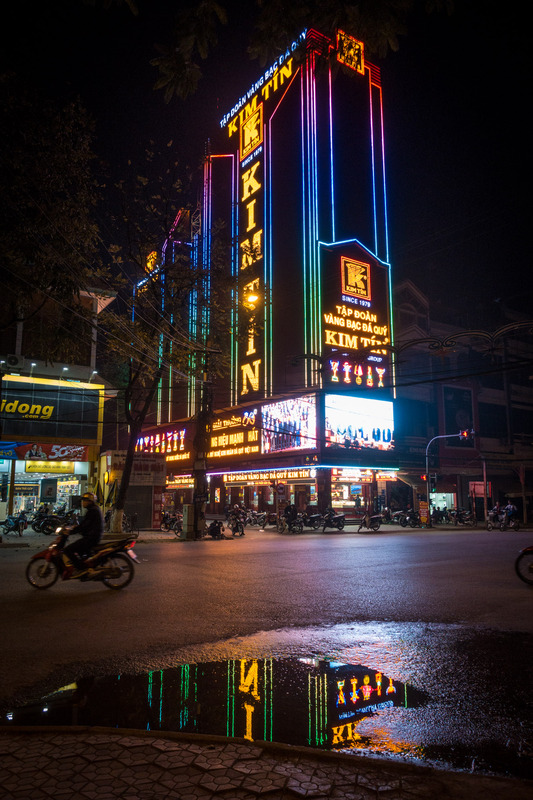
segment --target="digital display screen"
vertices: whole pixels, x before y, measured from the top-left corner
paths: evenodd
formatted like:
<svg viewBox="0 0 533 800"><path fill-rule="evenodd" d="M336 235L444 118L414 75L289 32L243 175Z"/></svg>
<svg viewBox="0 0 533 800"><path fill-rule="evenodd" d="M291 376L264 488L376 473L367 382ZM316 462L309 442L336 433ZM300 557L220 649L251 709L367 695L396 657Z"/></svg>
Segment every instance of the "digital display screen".
<svg viewBox="0 0 533 800"><path fill-rule="evenodd" d="M394 434L393 403L389 401L339 395L325 395L325 427L326 447L332 447L353 449L372 448L382 450L392 449L394 445Z"/></svg>
<svg viewBox="0 0 533 800"><path fill-rule="evenodd" d="M316 416L316 400L315 395L307 395L261 406L262 430L261 434L262 450L263 454L288 450L303 449L316 449L317 445Z"/></svg>

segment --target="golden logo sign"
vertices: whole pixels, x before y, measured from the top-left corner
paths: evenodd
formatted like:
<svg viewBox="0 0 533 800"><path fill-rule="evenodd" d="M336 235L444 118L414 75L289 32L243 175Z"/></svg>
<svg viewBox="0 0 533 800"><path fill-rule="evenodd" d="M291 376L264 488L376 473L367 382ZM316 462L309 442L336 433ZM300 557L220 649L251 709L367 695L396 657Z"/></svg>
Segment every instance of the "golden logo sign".
<svg viewBox="0 0 533 800"><path fill-rule="evenodd" d="M337 60L341 63L359 73L364 74L364 44L340 30L337 30Z"/></svg>
<svg viewBox="0 0 533 800"><path fill-rule="evenodd" d="M342 292L347 295L362 298L367 300L371 300L370 264L358 261L345 257L341 257Z"/></svg>
<svg viewBox="0 0 533 800"><path fill-rule="evenodd" d="M243 159L262 143L263 139L263 105L262 103L256 108L242 122L240 128L240 160Z"/></svg>

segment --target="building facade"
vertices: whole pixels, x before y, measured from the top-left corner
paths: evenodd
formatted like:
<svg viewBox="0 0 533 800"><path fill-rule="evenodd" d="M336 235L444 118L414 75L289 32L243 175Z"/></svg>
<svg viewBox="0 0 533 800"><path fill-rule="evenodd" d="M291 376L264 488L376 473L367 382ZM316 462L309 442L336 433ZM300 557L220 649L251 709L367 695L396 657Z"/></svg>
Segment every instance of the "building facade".
<svg viewBox="0 0 533 800"><path fill-rule="evenodd" d="M394 373L392 357L391 281L388 244L382 90L379 69L365 59L364 43L339 30L334 41L313 30L305 31L236 101L220 120L211 137L205 161L200 225L192 231L195 262L210 265L213 244L210 234L214 222L222 219L231 238L229 266L234 283L232 295L232 330L227 343L231 363L226 376L215 383L205 460L209 481L207 501L212 512L238 501L255 508L276 507L280 501L325 508L332 503L347 508L372 504L385 497L387 484L396 480L398 465L394 445ZM177 503L191 500L198 457L194 417L203 403L199 390L183 414L184 424L172 421L147 430L139 442L139 451L166 454L168 488ZM209 319L190 318L193 337L208 336Z"/></svg>

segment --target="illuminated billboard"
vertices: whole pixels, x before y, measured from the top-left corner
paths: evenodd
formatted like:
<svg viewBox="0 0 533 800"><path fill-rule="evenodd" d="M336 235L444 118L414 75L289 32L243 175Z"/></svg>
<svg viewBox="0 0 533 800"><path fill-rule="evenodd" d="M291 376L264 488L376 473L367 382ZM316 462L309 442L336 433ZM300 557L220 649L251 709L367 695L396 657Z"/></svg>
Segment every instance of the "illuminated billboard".
<svg viewBox="0 0 533 800"><path fill-rule="evenodd" d="M324 383L331 388L385 393L392 388L390 353L391 337L388 268L356 242L337 245L322 245L322 266L329 279L323 282L322 295L322 342Z"/></svg>
<svg viewBox="0 0 533 800"><path fill-rule="evenodd" d="M331 447L351 449L364 449L371 448L381 450L389 450L393 448L394 426L392 401L379 400L369 398L327 394L325 398L325 440L326 447Z"/></svg>
<svg viewBox="0 0 533 800"><path fill-rule="evenodd" d="M306 449L315 449L317 445L316 418L316 399L314 395L308 395L263 405L261 410L262 420L261 442L263 454L289 450Z"/></svg>

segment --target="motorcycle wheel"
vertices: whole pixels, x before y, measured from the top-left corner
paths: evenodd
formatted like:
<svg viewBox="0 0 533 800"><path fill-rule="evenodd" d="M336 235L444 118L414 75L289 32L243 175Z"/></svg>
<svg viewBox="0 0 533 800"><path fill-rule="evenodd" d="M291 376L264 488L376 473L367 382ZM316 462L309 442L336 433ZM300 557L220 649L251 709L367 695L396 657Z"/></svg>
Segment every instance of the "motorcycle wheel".
<svg viewBox="0 0 533 800"><path fill-rule="evenodd" d="M318 519L317 519L313 521L311 526L313 530L317 530L321 525L321 521Z"/></svg>
<svg viewBox="0 0 533 800"><path fill-rule="evenodd" d="M521 580L530 585L533 585L533 552L529 551L520 554L515 562L515 570L517 575Z"/></svg>
<svg viewBox="0 0 533 800"><path fill-rule="evenodd" d="M345 521L344 520L340 520L338 523L338 526L337 526L339 530L343 530L345 525Z"/></svg>
<svg viewBox="0 0 533 800"><path fill-rule="evenodd" d="M41 530L40 523L37 523L35 522L31 524L32 529L36 532L40 532Z"/></svg>
<svg viewBox="0 0 533 800"><path fill-rule="evenodd" d="M303 532L303 523L299 520L294 522L293 522L289 529L289 532L298 534Z"/></svg>
<svg viewBox="0 0 533 800"><path fill-rule="evenodd" d="M57 566L54 562L49 561L42 557L30 561L26 569L26 577L31 586L40 589L47 589L54 585L59 576L59 570Z"/></svg>
<svg viewBox="0 0 533 800"><path fill-rule="evenodd" d="M105 560L102 565L102 569L110 569L119 570L119 574L115 577L103 577L102 581L106 587L116 590L124 588L130 583L134 576L134 569L133 564L127 556L121 553L116 553Z"/></svg>
<svg viewBox="0 0 533 800"><path fill-rule="evenodd" d="M400 521L400 525L405 528L406 526L407 528L408 523L406 519L402 518Z"/></svg>
<svg viewBox="0 0 533 800"><path fill-rule="evenodd" d="M54 533L56 529L60 524L60 521L56 519L52 521L48 520L44 521L41 526L40 531L46 535L50 535Z"/></svg>
<svg viewBox="0 0 533 800"><path fill-rule="evenodd" d="M373 531L378 531L380 528L380 523L379 521L375 521L371 523L371 526L370 526Z"/></svg>
<svg viewBox="0 0 533 800"><path fill-rule="evenodd" d="M413 517L409 522L410 527L413 528L417 527L418 523L417 522Z"/></svg>
<svg viewBox="0 0 533 800"><path fill-rule="evenodd" d="M514 531L519 531L520 527L519 523L516 519L515 521L513 521L511 525Z"/></svg>

